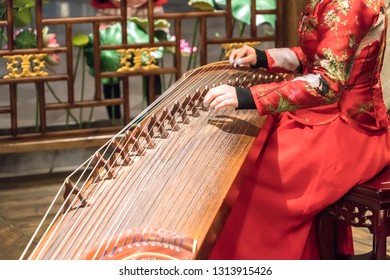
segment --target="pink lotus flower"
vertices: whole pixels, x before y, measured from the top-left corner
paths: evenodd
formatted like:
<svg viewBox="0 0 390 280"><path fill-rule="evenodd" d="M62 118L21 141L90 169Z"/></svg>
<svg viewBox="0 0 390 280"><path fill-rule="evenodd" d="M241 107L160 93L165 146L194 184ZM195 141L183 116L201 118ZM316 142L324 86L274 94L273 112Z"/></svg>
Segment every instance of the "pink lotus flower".
<svg viewBox="0 0 390 280"><path fill-rule="evenodd" d="M43 42L43 46L49 48L56 48L60 46L57 41L56 38L56 34L52 33L48 33L49 29L47 26L45 26L42 31ZM59 64L60 60L60 56L54 53L46 56L45 60L51 65L55 65Z"/></svg>
<svg viewBox="0 0 390 280"><path fill-rule="evenodd" d="M21 49L36 48L36 35L37 33L35 29L34 31L30 28L24 29L16 30L14 36L14 45L16 49ZM46 26L42 29L43 47L48 48L56 48L60 46L56 39L56 34L48 32L49 28ZM59 64L60 60L60 56L54 53L46 56L45 61L50 65L55 65ZM7 45L4 45L3 48L7 50Z"/></svg>
<svg viewBox="0 0 390 280"><path fill-rule="evenodd" d="M197 51L197 49L196 47L192 47L184 40L186 39L181 39L180 42L180 51L183 56L188 56L192 53ZM173 36L169 39L172 41L175 41L177 37Z"/></svg>

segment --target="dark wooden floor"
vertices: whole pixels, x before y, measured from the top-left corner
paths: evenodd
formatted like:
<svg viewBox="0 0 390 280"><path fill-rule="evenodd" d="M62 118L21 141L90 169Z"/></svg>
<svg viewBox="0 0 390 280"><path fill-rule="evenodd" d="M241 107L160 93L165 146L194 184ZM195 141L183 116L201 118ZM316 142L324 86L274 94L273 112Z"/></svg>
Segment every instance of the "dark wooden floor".
<svg viewBox="0 0 390 280"><path fill-rule="evenodd" d="M43 176L33 176L9 179L0 179L0 260L8 260L19 259L27 244L31 238L35 230L63 182L65 178L68 174L52 174ZM364 253L370 251L372 240L371 236L366 230L354 228L354 239L356 254ZM388 248L390 248L390 242L388 242Z"/></svg>

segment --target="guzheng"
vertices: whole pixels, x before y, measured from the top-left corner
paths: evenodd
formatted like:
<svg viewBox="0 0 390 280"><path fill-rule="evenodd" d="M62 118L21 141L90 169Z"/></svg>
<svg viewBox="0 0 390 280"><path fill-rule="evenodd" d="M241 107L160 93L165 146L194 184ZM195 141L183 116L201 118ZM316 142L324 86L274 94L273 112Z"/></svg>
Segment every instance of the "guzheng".
<svg viewBox="0 0 390 280"><path fill-rule="evenodd" d="M202 259L207 257L229 211L229 197L233 197L232 183L265 119L259 116L256 110L243 110L225 109L217 111L206 108L202 99L210 87L223 83L246 87L254 84L271 82L285 79L280 75L271 75L262 70L249 68L233 69L225 62L217 62L188 71L159 98L117 134L66 179L20 259Z"/></svg>

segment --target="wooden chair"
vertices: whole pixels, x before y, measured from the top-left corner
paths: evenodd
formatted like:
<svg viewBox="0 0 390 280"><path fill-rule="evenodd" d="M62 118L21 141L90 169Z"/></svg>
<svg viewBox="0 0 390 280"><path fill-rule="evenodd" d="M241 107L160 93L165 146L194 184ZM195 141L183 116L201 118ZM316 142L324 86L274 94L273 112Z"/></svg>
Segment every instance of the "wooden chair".
<svg viewBox="0 0 390 280"><path fill-rule="evenodd" d="M319 236L320 255L322 259L389 259L386 253L386 240L390 233L390 166L387 166L372 179L362 184L357 185L338 201L327 208L319 215L318 238ZM373 237L372 251L368 253L359 255L347 255L339 253L338 246L337 227L341 224L367 228Z"/></svg>

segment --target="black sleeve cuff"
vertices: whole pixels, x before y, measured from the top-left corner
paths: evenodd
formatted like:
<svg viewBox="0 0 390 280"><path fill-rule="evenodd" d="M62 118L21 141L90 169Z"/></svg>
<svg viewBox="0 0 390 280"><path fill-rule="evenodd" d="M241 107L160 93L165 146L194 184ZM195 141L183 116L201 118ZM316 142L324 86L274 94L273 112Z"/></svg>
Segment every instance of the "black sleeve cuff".
<svg viewBox="0 0 390 280"><path fill-rule="evenodd" d="M256 106L251 92L249 88L244 88L236 87L236 93L238 102L238 106L237 108L238 110L243 109L256 109Z"/></svg>
<svg viewBox="0 0 390 280"><path fill-rule="evenodd" d="M256 49L255 48L256 56L256 65L251 65L252 68L260 68L260 67L268 69L268 62L266 52L262 50Z"/></svg>

